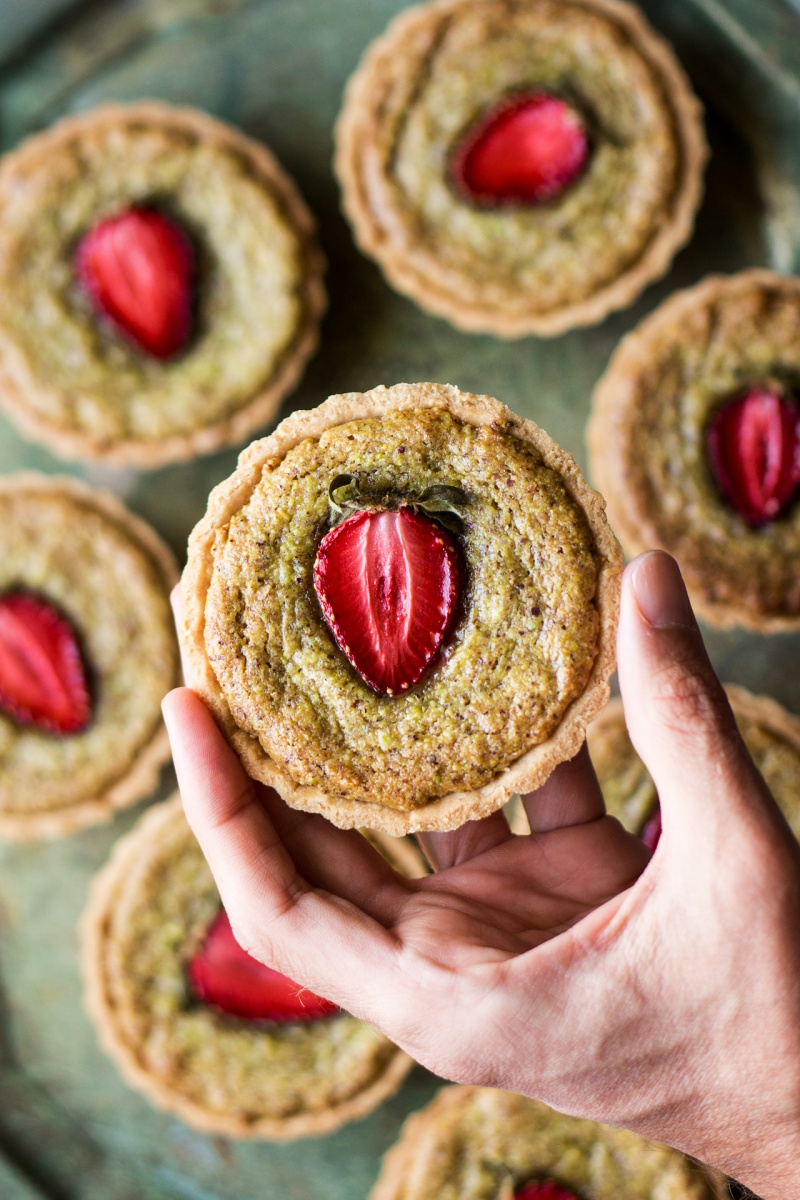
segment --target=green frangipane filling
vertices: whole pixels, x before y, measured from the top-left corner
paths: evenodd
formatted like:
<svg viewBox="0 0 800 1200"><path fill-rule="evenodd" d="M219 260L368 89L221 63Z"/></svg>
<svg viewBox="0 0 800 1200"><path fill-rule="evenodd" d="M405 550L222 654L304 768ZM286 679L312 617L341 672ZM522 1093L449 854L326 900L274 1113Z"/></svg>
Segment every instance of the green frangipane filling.
<svg viewBox="0 0 800 1200"><path fill-rule="evenodd" d="M277 200L234 151L166 129L124 126L88 135L60 149L57 171L51 160L26 177L24 203L6 204L4 211L6 249L0 269L0 316L37 388L28 400L49 423L68 430L82 430L98 439L156 439L220 421L253 398L271 380L303 317L298 291L303 271L301 247ZM77 242L97 221L136 204L159 204L189 232L198 247L197 330L187 349L172 361L158 361L130 346L97 317L75 278L74 257Z"/></svg>
<svg viewBox="0 0 800 1200"><path fill-rule="evenodd" d="M480 284L483 296L513 306L535 295L542 312L592 293L637 259L660 228L671 205L676 186L679 153L674 114L659 77L616 22L576 4L477 4L474 13L458 11L443 31L395 108L395 128L387 150L387 162L415 240L434 252L443 265L443 277L466 275ZM508 95L545 89L571 103L589 124L591 155L584 174L555 201L545 204L485 210L471 205L453 187L449 167L454 152L477 119Z"/></svg>
<svg viewBox="0 0 800 1200"><path fill-rule="evenodd" d="M626 1131L560 1115L538 1103L509 1093L474 1089L462 1102L438 1109L435 1127L431 1119L426 1139L418 1144L413 1168L407 1168L403 1182L391 1197L397 1200L511 1200L515 1189L532 1180L551 1179L574 1191L583 1200L707 1200L709 1193L697 1171L676 1151L646 1141Z"/></svg>
<svg viewBox="0 0 800 1200"><path fill-rule="evenodd" d="M254 1119L318 1112L345 1101L377 1080L397 1050L384 1036L346 1013L306 1024L251 1023L228 1018L192 1001L187 984L187 965L218 911L220 901L211 873L181 814L164 829L157 848L137 867L136 887L127 886L113 914L108 943L107 974L110 994L125 1041L135 1046L146 1068L193 1102L214 1111Z"/></svg>
<svg viewBox="0 0 800 1200"><path fill-rule="evenodd" d="M553 732L571 701L583 691L596 655L599 621L594 601L598 571L591 531L557 471L545 466L537 452L502 428L464 424L442 410L422 409L340 425L290 451L274 471L266 471L249 501L218 536L213 577L206 606L206 649L238 726L257 735L264 749L300 783L318 785L337 797L375 800L406 810L456 789L477 787ZM459 541L466 570L463 611L442 654L420 684L402 696L384 697L372 692L339 651L324 620L313 586L313 561L329 516L328 485L342 472L358 476L367 492L419 493L438 483L457 487L471 495Z"/></svg>
<svg viewBox="0 0 800 1200"><path fill-rule="evenodd" d="M61 737L21 727L0 711L0 808L8 812L29 812L62 806L99 795L126 771L160 724L160 701L177 680L177 647L165 583L154 562L121 527L92 507L85 507L74 498L43 492L35 494L23 488L17 494L0 496L0 525L3 549L0 559L0 592L22 587L38 593L65 614L79 636L92 690L92 718L85 732Z"/></svg>
<svg viewBox="0 0 800 1200"><path fill-rule="evenodd" d="M601 746L592 746L592 755L608 811L633 832L639 833L657 803L657 794L652 779L632 746L621 718L617 729L604 731ZM800 750L778 734L751 720L737 714L737 723L749 752L784 814L795 836L800 840Z"/></svg>

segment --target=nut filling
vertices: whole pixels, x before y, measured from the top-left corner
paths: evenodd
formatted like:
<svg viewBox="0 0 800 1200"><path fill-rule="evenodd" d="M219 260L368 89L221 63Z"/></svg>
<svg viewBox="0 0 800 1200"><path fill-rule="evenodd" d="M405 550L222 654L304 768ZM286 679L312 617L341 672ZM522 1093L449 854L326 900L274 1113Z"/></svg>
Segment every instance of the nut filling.
<svg viewBox="0 0 800 1200"><path fill-rule="evenodd" d="M337 798L377 800L394 809L412 809L448 792L478 787L552 733L572 701L584 691L597 653L600 623L594 600L600 571L593 539L585 518L556 471L546 466L537 451L498 423L479 427L458 420L441 408L421 408L340 424L293 447L273 470L264 472L250 499L217 534L205 615L205 650L238 726L257 737L263 749L300 784L318 786ZM466 573L462 609L439 655L419 684L400 696L378 696L355 671L332 639L314 590L313 565L319 543L328 528L330 482L343 472L356 476L370 494L412 495L441 483L460 488L470 496L458 542Z"/></svg>

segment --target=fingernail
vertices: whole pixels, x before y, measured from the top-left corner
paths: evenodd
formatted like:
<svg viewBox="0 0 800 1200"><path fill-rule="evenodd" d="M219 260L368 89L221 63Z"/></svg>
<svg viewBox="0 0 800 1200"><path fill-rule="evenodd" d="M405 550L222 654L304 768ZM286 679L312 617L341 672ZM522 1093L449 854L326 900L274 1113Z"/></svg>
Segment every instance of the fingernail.
<svg viewBox="0 0 800 1200"><path fill-rule="evenodd" d="M632 589L640 612L646 621L655 628L679 628L694 629L696 624L693 612L678 565L670 555L660 551L651 551L641 555L630 564L629 569Z"/></svg>

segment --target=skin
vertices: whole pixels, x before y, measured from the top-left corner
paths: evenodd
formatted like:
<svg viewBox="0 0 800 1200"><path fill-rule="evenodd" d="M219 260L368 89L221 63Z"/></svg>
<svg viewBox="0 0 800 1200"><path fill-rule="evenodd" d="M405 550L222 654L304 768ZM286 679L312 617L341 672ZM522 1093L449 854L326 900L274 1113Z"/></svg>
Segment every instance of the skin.
<svg viewBox="0 0 800 1200"><path fill-rule="evenodd" d="M800 1190L800 848L742 744L726 696L711 668L677 566L668 555L650 551L625 570L618 644L619 678L630 736L659 788L664 832L655 856L606 814L587 751L558 768L540 791L522 798L533 833L514 837L501 814L423 839L436 874L414 882L398 876L357 833L286 807L275 793L249 780L200 700L187 688L170 693L164 707L187 816L211 866L238 939L249 952L378 1027L429 1069L450 1080L500 1087L538 1098L564 1112L619 1125L681 1149L744 1182L766 1200L787 1200Z"/></svg>

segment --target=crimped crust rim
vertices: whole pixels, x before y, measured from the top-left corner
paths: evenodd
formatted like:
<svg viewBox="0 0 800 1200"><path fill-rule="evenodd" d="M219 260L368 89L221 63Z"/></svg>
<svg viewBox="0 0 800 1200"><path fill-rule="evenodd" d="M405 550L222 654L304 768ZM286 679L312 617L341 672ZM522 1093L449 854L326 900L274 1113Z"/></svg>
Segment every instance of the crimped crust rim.
<svg viewBox="0 0 800 1200"><path fill-rule="evenodd" d="M638 259L613 280L588 297L548 312L524 311L512 315L493 306L467 305L410 264L401 246L396 253L373 212L364 187L360 161L361 147L377 120L368 122L365 115L376 105L383 88L374 84L373 74L398 38L426 25L440 14L469 4L472 0L435 0L400 13L368 47L346 87L342 106L335 128L334 168L342 189L342 206L360 250L378 262L391 285L428 311L447 320L464 332L486 332L508 340L525 336L555 337L571 329L597 324L612 312L627 307L646 286L663 276L678 250L687 242L692 233L703 190L703 174L709 152L703 125L703 108L670 44L651 27L640 10L622 0L566 0L572 4L605 15L623 27L634 47L661 78L673 114L681 161L681 177L676 185L671 211Z"/></svg>
<svg viewBox="0 0 800 1200"><path fill-rule="evenodd" d="M142 746L134 760L116 781L95 796L58 809L27 813L0 812L0 838L21 842L55 838L72 834L90 826L107 822L119 811L132 805L152 792L157 785L161 769L170 758L170 747L165 726L160 720L150 740ZM174 554L153 527L128 509L118 497L109 491L95 488L72 476L50 475L34 471L21 471L12 475L0 477L0 493L17 494L21 491L50 493L66 496L94 509L115 524L149 556L162 576L166 594L179 581L180 573ZM175 686L180 682L180 667L178 663Z"/></svg>
<svg viewBox="0 0 800 1200"><path fill-rule="evenodd" d="M109 858L94 877L79 928L79 959L84 988L84 1007L97 1033L100 1045L114 1063L127 1084L144 1095L155 1108L178 1116L189 1126L203 1132L244 1139L262 1138L274 1141L285 1141L330 1133L349 1122L367 1115L398 1090L414 1063L399 1047L383 1071L370 1086L342 1103L314 1113L298 1114L283 1119L262 1117L253 1121L214 1111L189 1099L162 1081L142 1064L133 1045L124 1038L117 1024L114 1006L106 985L104 970L104 954L110 916L127 872L141 855L143 845L158 839L162 830L182 808L178 793L148 810L134 828L116 842Z"/></svg>
<svg viewBox="0 0 800 1200"><path fill-rule="evenodd" d="M589 457L590 475L605 495L610 516L626 552L631 557L653 547L670 551L637 492L618 486L625 475L618 463L630 455L628 440L635 419L637 404L633 383L638 377L640 364L646 363L652 336L684 314L688 315L718 298L752 290L772 290L800 298L800 279L763 268L754 268L727 275L715 273L671 295L622 339L595 387L585 437ZM761 633L791 632L800 629L800 612L795 616L760 614L743 605L711 602L696 583L688 581L687 586L695 611L708 624L724 629L735 626Z"/></svg>
<svg viewBox="0 0 800 1200"><path fill-rule="evenodd" d="M605 501L584 480L573 458L532 422L519 417L494 398L462 392L454 386L426 383L376 387L368 392L335 395L313 410L301 410L286 418L270 436L255 442L241 453L238 470L211 493L207 513L190 535L188 561L182 577L184 620L180 632L188 683L203 698L250 776L274 788L291 807L322 814L341 828L362 826L396 835L426 830L449 830L498 810L513 794L531 792L543 783L557 764L575 756L584 741L586 725L609 699L609 678L615 666L615 639L622 560L620 548L605 518ZM347 421L381 416L392 410L444 407L457 418L477 426L502 421L514 436L535 446L547 465L560 472L570 497L582 511L592 534L599 563L595 604L600 618L597 653L585 689L568 707L555 732L479 788L447 794L416 810L402 811L374 802L334 799L318 788L298 785L268 757L255 737L238 729L206 654L204 635L204 607L213 572L213 547L216 530L246 503L265 470L275 466L294 444Z"/></svg>
<svg viewBox="0 0 800 1200"><path fill-rule="evenodd" d="M425 1140L429 1123L440 1113L469 1104L473 1096L487 1089L476 1086L451 1084L441 1088L425 1107L409 1115L403 1124L398 1139L383 1156L380 1174L369 1195L368 1200L401 1200L406 1168L413 1160L418 1142ZM729 1193L725 1176L687 1157L686 1161L696 1168L699 1176L707 1181L714 1200L728 1200Z"/></svg>
<svg viewBox="0 0 800 1200"><path fill-rule="evenodd" d="M316 223L294 182L267 147L236 128L193 108L149 100L130 104L107 103L84 114L64 117L46 131L29 136L0 162L0 215L5 189L14 187L14 174L85 134L112 126L142 124L188 133L223 146L244 158L267 189L279 198L285 219L299 237L303 262L300 290L303 315L294 337L269 384L232 414L191 431L158 439L126 438L109 441L81 431L63 429L44 418L26 404L26 383L21 382L4 356L13 363L16 356L14 344L0 325L0 408L29 438L45 444L64 460L97 460L116 466L132 466L149 469L193 458L239 442L272 419L286 395L298 384L307 362L319 345L319 324L328 304L323 279L325 260L316 238Z"/></svg>

